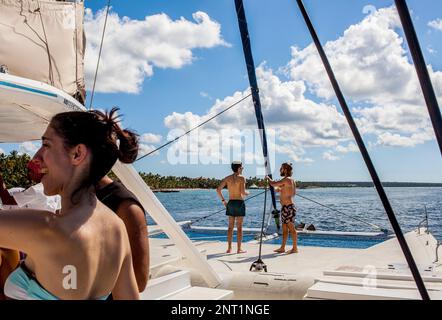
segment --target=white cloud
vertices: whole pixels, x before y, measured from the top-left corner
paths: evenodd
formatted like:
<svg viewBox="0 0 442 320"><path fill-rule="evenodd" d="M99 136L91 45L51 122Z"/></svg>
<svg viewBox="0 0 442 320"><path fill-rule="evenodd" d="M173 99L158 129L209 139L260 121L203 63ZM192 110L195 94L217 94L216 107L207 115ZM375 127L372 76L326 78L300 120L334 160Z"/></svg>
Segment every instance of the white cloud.
<svg viewBox="0 0 442 320"><path fill-rule="evenodd" d="M336 152L342 153L344 154L352 152L359 152L359 148L353 141L346 146L338 145L335 149Z"/></svg>
<svg viewBox="0 0 442 320"><path fill-rule="evenodd" d="M155 134L151 133L144 133L146 134L142 134L140 138L140 142L146 143L157 144L155 143L160 143L162 139L162 136L160 135Z"/></svg>
<svg viewBox="0 0 442 320"><path fill-rule="evenodd" d="M114 12L109 13L96 88L99 92L117 92L138 93L145 78L153 76L154 72L154 67L179 69L195 60L192 50L199 48L212 48L216 46L230 46L222 38L220 24L209 17L206 13L199 11L192 14L193 22L182 17L174 21L164 13L148 16L143 20L136 20L121 16ZM88 89L92 87L100 45L105 16L105 10L101 10L94 14L90 8L85 10L85 29L87 37L87 45L85 59L85 72Z"/></svg>
<svg viewBox="0 0 442 320"><path fill-rule="evenodd" d="M442 19L438 18L440 19L433 20L428 23L428 26L436 30L441 31L442 31Z"/></svg>
<svg viewBox="0 0 442 320"><path fill-rule="evenodd" d="M332 152L328 151L323 153L323 159L325 160L332 161L336 161L340 159L340 158L333 154Z"/></svg>
<svg viewBox="0 0 442 320"><path fill-rule="evenodd" d="M0 150L0 154L6 154L6 153L1 147Z"/></svg>
<svg viewBox="0 0 442 320"><path fill-rule="evenodd" d="M139 151L139 157L143 156L151 152L157 148L155 145L156 144L160 143L162 140L162 136L160 135L155 134L151 133L145 133L140 136ZM159 155L159 151L154 152L150 155L155 155L153 156Z"/></svg>
<svg viewBox="0 0 442 320"><path fill-rule="evenodd" d="M268 132L273 131L277 140L274 146L269 144L269 149L273 148L277 153L287 155L289 159L298 162L310 163L314 160L304 155L306 147L336 146L339 141L344 141L351 137L344 118L337 110L335 106L315 102L304 97L306 88L301 81L291 81L283 82L268 68L264 64L257 68L257 74L261 95L262 108ZM199 130L200 136L204 136L204 132L212 130L218 132L224 130L234 132L238 130L257 130L256 118L251 98L248 98L221 116L215 119ZM239 101L249 94L249 89L242 92L237 92L221 100L217 100L206 115L198 115L191 112L179 113L175 112L165 118L164 124L171 129L180 128L183 132L200 123ZM229 145L233 148L241 147L241 137L233 134L229 138L223 136L223 145ZM195 140L191 145L184 142L175 147L194 154L198 153L198 144ZM204 139L203 147L207 147L212 143ZM221 154L217 154L222 161L226 161ZM255 141L260 144L259 138Z"/></svg>
<svg viewBox="0 0 442 320"><path fill-rule="evenodd" d="M422 144L426 142L434 139L434 133L430 130L426 130L428 131L416 133L408 136L403 136L399 134L394 134L387 132L380 134L378 137L377 145L391 146L394 147L414 147L419 144Z"/></svg>
<svg viewBox="0 0 442 320"><path fill-rule="evenodd" d="M427 45L427 51L431 54L437 54L438 51L434 49L430 44L428 47Z"/></svg>
<svg viewBox="0 0 442 320"><path fill-rule="evenodd" d="M202 91L201 90L200 95L201 97L206 98L210 100L214 99L206 92Z"/></svg>
<svg viewBox="0 0 442 320"><path fill-rule="evenodd" d="M420 91L416 82L411 80L417 77L414 68L409 62L403 44L403 40L394 29L400 27L400 20L394 7L382 9L367 17L360 23L350 26L339 39L325 43L325 49L345 96L354 101L378 103L384 103L396 100L400 94L401 99L415 101ZM310 90L321 98L332 99L335 95L322 63L313 44L302 50L292 47L292 60L289 65L293 79L302 79L306 81Z"/></svg>
<svg viewBox="0 0 442 320"><path fill-rule="evenodd" d="M19 146L18 154L27 154L32 157L38 150L40 147L41 143L36 143L28 141L27 142L21 143Z"/></svg>
<svg viewBox="0 0 442 320"><path fill-rule="evenodd" d="M387 132L401 136L407 136L411 139L417 139L414 143L422 143L428 135L424 134L431 125L414 66L408 58L403 38L398 34L397 30L401 25L397 12L394 7L380 9L357 24L350 26L339 39L325 43L325 49L342 90L348 101L357 106L353 109L357 124L363 134L371 134L377 136ZM292 59L288 66L292 79L305 81L307 88L318 97L327 100L336 96L313 44L304 49L292 48ZM429 70L437 96L442 102L442 72L433 70L429 65ZM394 140L384 139L384 143Z"/></svg>
<svg viewBox="0 0 442 320"><path fill-rule="evenodd" d="M371 136L368 146L392 146L411 147L434 139L430 122L414 67L408 57L404 42L396 29L401 26L395 7L390 7L378 10L358 23L349 27L340 38L325 45L327 53L343 90L344 94L354 107L351 111L363 136ZM323 152L323 159L336 161L340 158L334 152L342 154L358 152L346 120L337 107L328 101L335 97L315 47L311 44L304 49L292 48L292 59L285 69L290 76L289 80L283 80L273 73L263 62L256 71L260 91L263 113L267 128L276 132L275 149L277 153L286 155L295 162L314 162L307 154L311 148L326 148L334 150ZM191 112L179 113L175 112L165 118L165 127L186 130L223 110L248 95L248 89L233 94L215 102L207 114L199 115ZM239 105L207 124L202 130L240 129L257 127L252 101L250 97ZM429 65L429 70L438 97L442 100L442 72L433 70ZM193 153L198 151L198 143L191 147ZM307 97L308 89L316 98Z"/></svg>
<svg viewBox="0 0 442 320"><path fill-rule="evenodd" d="M140 143L139 146L138 158L139 157L141 157L151 152L157 148L153 145ZM155 152L150 155L155 156L159 155L159 151L157 151Z"/></svg>

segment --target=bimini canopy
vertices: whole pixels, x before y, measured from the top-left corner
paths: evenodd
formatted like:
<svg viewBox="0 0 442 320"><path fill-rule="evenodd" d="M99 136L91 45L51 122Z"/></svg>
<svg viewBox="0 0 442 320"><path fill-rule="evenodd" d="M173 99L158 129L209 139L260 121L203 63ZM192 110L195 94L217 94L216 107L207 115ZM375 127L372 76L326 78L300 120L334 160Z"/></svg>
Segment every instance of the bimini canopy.
<svg viewBox="0 0 442 320"><path fill-rule="evenodd" d="M0 143L29 141L41 139L41 137L53 115L61 112L77 110L85 110L84 106L63 91L43 83L2 73L0 73Z"/></svg>

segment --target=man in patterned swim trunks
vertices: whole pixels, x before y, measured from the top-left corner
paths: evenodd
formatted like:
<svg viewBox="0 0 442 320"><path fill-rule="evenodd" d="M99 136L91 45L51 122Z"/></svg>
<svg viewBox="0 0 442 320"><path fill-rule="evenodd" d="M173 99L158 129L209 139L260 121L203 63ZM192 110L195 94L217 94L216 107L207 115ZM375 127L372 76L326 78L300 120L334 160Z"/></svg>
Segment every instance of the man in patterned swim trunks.
<svg viewBox="0 0 442 320"><path fill-rule="evenodd" d="M281 215L283 231L283 237L281 247L273 251L280 253L284 253L285 251L285 247L288 237L289 232L293 240L293 248L286 252L287 254L298 253L297 244L297 233L295 227L296 208L293 199L296 193L296 181L292 178L293 170L292 163L282 163L280 170L280 175L284 178L279 181L273 181L270 177L266 177L269 181L270 185L275 188L275 191L280 192L281 211Z"/></svg>

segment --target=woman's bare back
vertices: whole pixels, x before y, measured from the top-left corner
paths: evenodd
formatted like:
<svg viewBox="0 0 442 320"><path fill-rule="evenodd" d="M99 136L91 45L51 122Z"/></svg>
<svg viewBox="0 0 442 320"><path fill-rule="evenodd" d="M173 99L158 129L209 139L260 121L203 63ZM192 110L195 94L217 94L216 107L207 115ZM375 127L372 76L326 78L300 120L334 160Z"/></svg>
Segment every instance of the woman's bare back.
<svg viewBox="0 0 442 320"><path fill-rule="evenodd" d="M129 247L124 225L120 219L104 205L99 202L96 208L86 221L78 221L78 213L72 212L69 216L60 218L55 216L52 222L54 229L58 231L48 237L51 241L46 248L36 248L26 260L26 266L33 272L42 286L52 294L61 299L97 299L108 295L114 287Z"/></svg>

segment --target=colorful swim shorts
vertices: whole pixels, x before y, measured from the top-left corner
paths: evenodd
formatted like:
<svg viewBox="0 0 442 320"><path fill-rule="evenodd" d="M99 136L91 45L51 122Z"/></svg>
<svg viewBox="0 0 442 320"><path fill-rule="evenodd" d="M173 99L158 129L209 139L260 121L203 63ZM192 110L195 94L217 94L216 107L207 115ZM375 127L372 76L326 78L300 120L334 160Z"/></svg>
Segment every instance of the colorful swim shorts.
<svg viewBox="0 0 442 320"><path fill-rule="evenodd" d="M281 216L282 222L283 224L294 223L295 218L297 209L296 208L294 204L289 204L291 205L283 205L281 209Z"/></svg>

